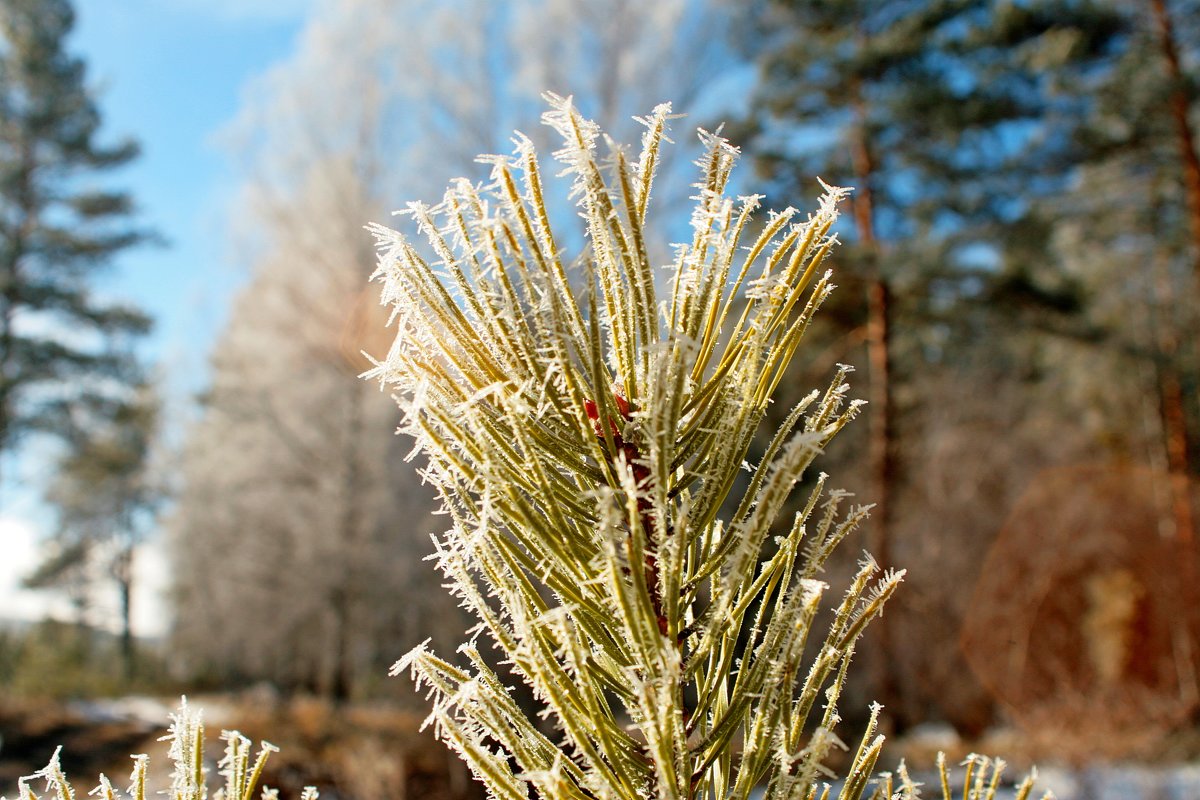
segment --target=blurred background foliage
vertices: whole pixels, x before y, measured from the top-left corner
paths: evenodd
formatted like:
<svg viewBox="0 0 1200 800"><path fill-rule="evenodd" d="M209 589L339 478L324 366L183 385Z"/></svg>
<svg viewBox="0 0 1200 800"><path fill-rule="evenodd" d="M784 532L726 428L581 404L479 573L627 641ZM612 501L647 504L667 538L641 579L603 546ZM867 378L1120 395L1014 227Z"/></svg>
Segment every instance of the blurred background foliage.
<svg viewBox="0 0 1200 800"><path fill-rule="evenodd" d="M383 677L396 657L430 635L441 652L452 652L465 625L424 556L443 526L398 437L394 402L356 377L388 344L384 315L366 282L375 258L362 226L412 199L435 201L450 176L485 177L475 154L506 151L518 126L550 153L537 122L543 90L567 94L621 142L641 134L631 118L668 99L682 112L654 202L660 258L687 230L695 126L718 127L744 149L740 188L774 207L812 205L821 179L856 188L839 232L838 288L776 403L783 411L842 362L856 365L855 391L872 405L821 466L875 508L865 548L909 577L858 656L860 676L847 710L880 698L895 732L942 724L969 738L1011 723L1048 750L1070 755L1104 742L1110 755L1160 753L1163 735L1195 730L1200 699L1196 536L1200 522L1200 7L1196 0L511 0L327 0L315 3L292 55L254 84L228 139L241 186L226 234L249 274L212 349L207 385L185 430L163 431L152 366L138 363L133 344L151 313L93 303L88 272L153 234L138 228L121 191L90 189L104 172L137 156L135 144L98 145L100 112L66 40L72 13L66 0L0 0L0 67L0 446L13 453L31 438L53 436L60 454L44 495L56 518L30 585L71 593L79 620L9 630L0 641L2 693L72 695L187 686L229 690L257 683L285 696L412 702L408 688ZM110 582L128 593L134 551L159 536L171 552L170 633L164 642L138 641L126 621L116 639L97 640L84 623L93 588ZM581 230L566 196L555 197L561 226Z"/></svg>

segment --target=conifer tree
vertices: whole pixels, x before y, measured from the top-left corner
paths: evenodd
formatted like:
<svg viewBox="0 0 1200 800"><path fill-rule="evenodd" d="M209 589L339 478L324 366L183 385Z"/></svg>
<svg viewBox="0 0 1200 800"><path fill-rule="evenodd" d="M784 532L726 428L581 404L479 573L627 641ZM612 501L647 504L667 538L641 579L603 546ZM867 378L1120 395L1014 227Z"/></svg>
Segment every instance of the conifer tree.
<svg viewBox="0 0 1200 800"><path fill-rule="evenodd" d="M861 288L862 301L841 309L843 324L865 342L871 407L871 492L875 502L872 550L885 566L892 558L898 487L905 471L898 457L903 418L897 399L917 363L975 337L947 334L967 330L978 321L963 313L966 301L983 295L997 276L1028 275L1033 245L1015 253L1010 243L1037 240L1045 251L1045 227L1034 214L1034 198L1063 187L1069 172L1067 151L1083 97L1059 89L1079 78L1120 32L1119 19L1101 3L1052 0L1027 4L999 4L969 0L854 0L834 4L817 0L779 0L765 4L763 26L769 40L748 124L754 135L748 143L768 194L794 195L799 176L817 175L855 188L845 264ZM881 699L900 713L890 669L879 672ZM1047 288L1023 278L1010 284L1032 293L1036 302L1058 301ZM875 631L884 640L876 651L888 652L889 619ZM929 331L941 330L940 340L931 347Z"/></svg>
<svg viewBox="0 0 1200 800"><path fill-rule="evenodd" d="M158 426L159 401L152 385L141 381L126 397L73 406L64 450L45 498L55 509L58 523L48 543L48 555L25 583L32 588L65 589L84 593L98 582L112 581L118 593L123 676L128 680L134 678L136 659L132 614L135 553L151 530L164 487L152 473L150 461ZM92 577L96 569L101 571L98 581Z"/></svg>
<svg viewBox="0 0 1200 800"><path fill-rule="evenodd" d="M85 81L85 64L64 48L75 18L68 0L1 0L0 5L0 454L11 450L25 433L36 430L64 431L65 396L99 391L103 380L127 377L130 360L103 347L108 337L144 333L150 320L138 310L99 299L93 294L89 279L114 255L148 238L146 233L132 224L133 202L126 192L101 187L98 176L135 158L139 148L130 140L108 145L100 140L101 115Z"/></svg>
<svg viewBox="0 0 1200 800"><path fill-rule="evenodd" d="M946 289L978 279L981 253L1002 261L1008 253L1002 242L1018 228L1031 235L1033 200L1061 188L1070 173L1069 147L1085 101L1080 77L1121 31L1121 20L1102 3L1061 0L999 5L973 0L896 0L828 3L817 0L782 0L769 4L763 24L773 30L774 45L763 58L750 124L758 134L749 146L768 192L794 193L798 176L818 175L854 186L851 264L856 265L871 293L866 316L871 365L884 385L892 362L888 298L892 283L920 289L938 288L937 299L944 302ZM882 438L892 436L887 385L872 388ZM874 458L881 483L888 483L895 466L886 463L892 445L880 446ZM887 271L876 270L880 252L896 256Z"/></svg>
<svg viewBox="0 0 1200 800"><path fill-rule="evenodd" d="M1123 448L1167 478L1161 488L1163 528L1178 542L1181 593L1194 599L1200 514L1188 495L1200 472L1200 292L1200 150L1196 110L1200 107L1200 78L1195 71L1200 54L1200 5L1194 0L1149 0L1121 5L1128 39L1112 67L1104 72L1095 92L1096 100L1074 144L1084 157L1076 189L1055 205L1055 247L1088 294L1087 316L1108 346L1107 369L1093 371L1093 396L1115 399L1105 405L1108 430ZM1127 426L1119 409L1131 409L1149 423L1138 427ZM1114 371L1126 377L1122 381L1109 380Z"/></svg>

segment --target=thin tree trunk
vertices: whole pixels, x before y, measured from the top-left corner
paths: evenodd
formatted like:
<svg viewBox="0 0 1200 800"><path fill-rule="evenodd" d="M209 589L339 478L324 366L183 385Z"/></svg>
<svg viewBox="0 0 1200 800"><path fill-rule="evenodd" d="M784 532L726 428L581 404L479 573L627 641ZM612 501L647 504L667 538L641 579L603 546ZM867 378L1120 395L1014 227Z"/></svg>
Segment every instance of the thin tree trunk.
<svg viewBox="0 0 1200 800"><path fill-rule="evenodd" d="M346 469L341 501L342 505L340 532L342 570L332 598L335 621L335 666L331 695L336 702L348 701L352 695L354 680L353 647L353 607L355 603L355 589L361 571L359 567L363 556L361 503L363 491L359 448L363 429L362 410L363 396L358 385L352 385L350 389L345 452Z"/></svg>
<svg viewBox="0 0 1200 800"><path fill-rule="evenodd" d="M1160 380L1161 400L1172 492L1172 507L1175 526L1175 536L1184 557L1181 567L1189 572L1194 571L1195 549L1195 521L1189 494L1189 474L1188 441L1184 408L1184 396L1178 374L1170 363L1168 354L1164 354Z"/></svg>
<svg viewBox="0 0 1200 800"><path fill-rule="evenodd" d="M1172 510L1176 540L1179 546L1183 582L1188 591L1193 591L1196 553L1195 545L1196 523L1190 497L1190 472L1189 455L1192 449L1192 441L1189 435L1184 391L1178 368L1179 335L1166 311L1173 305L1166 269L1160 264L1155 277L1160 310L1159 347L1161 357L1160 388L1164 430L1172 497ZM1200 161L1189 117L1189 107L1172 19L1165 0L1150 0L1170 88L1168 108L1175 126L1192 234L1193 274L1196 292L1200 295Z"/></svg>
<svg viewBox="0 0 1200 800"><path fill-rule="evenodd" d="M885 568L890 563L890 545L888 533L890 519L890 495L894 469L891 439L893 426L890 345L890 288L880 268L880 246L874 230L872 183L875 167L866 132L865 109L860 96L855 101L858 123L852 153L857 186L853 195L852 208L858 232L868 263L868 281L866 341L868 350L871 435L870 457L872 466L874 535L872 542L873 555Z"/></svg>
<svg viewBox="0 0 1200 800"><path fill-rule="evenodd" d="M14 436L13 424L15 393L17 382L13 360L16 341L15 319L20 300L20 289L22 281L21 268L29 240L38 225L37 206L33 178L36 161L32 144L27 136L22 135L20 146L20 167L16 178L15 207L18 221L13 230L5 258L0 268L0 369L0 456L8 452Z"/></svg>
<svg viewBox="0 0 1200 800"><path fill-rule="evenodd" d="M132 600L134 548L132 543L126 543L110 564L109 571L117 586L120 606L121 629L120 634L120 650L123 677L127 684L131 684L136 675L136 647L133 634L132 617ZM132 524L123 514L120 524L128 526ZM133 530L127 526L126 531Z"/></svg>
<svg viewBox="0 0 1200 800"><path fill-rule="evenodd" d="M122 623L121 636L121 649L124 677L127 684L131 684L136 676L136 650L132 627L132 564L130 564L128 573L129 577L119 582ZM132 559L132 551L127 555Z"/></svg>
<svg viewBox="0 0 1200 800"><path fill-rule="evenodd" d="M1196 523L1190 496L1189 442L1184 395L1177 367L1179 342L1169 311L1173 305L1172 293L1165 264L1160 259L1155 268L1155 286L1158 311L1157 319L1158 379L1165 451L1169 478L1173 532L1179 554L1180 579L1184 593L1194 593L1196 557L1195 545Z"/></svg>
<svg viewBox="0 0 1200 800"><path fill-rule="evenodd" d="M861 243L868 262L867 314L866 337L869 364L870 438L869 456L871 461L873 511L870 544L872 554L884 569L891 566L891 497L895 474L894 446L893 442L894 416L891 377L890 287L881 269L880 246L875 232L872 187L875 165L868 136L865 101L856 82L853 100L857 123L852 148L853 167L857 185L853 194L852 209ZM899 726L902 713L900 689L893 667L893 637L887 616L878 618L872 625L878 655L877 696L889 710L892 721Z"/></svg>

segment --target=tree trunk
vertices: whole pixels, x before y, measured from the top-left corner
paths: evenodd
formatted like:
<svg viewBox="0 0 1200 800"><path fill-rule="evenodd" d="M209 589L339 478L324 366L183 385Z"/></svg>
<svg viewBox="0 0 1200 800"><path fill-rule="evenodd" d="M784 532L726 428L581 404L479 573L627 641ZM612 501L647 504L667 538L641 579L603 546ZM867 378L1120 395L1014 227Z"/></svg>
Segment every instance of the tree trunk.
<svg viewBox="0 0 1200 800"><path fill-rule="evenodd" d="M363 556L362 506L363 496L360 444L363 430L363 393L355 377L355 385L349 386L349 402L345 433L345 473L341 502L341 515L339 538L341 549L342 570L332 596L335 625L335 663L331 694L333 700L340 703L351 699L354 680L353 645L353 609L356 600L355 591L361 571L359 566Z"/></svg>
<svg viewBox="0 0 1200 800"><path fill-rule="evenodd" d="M1186 426L1183 390L1177 373L1165 353L1160 378L1160 387L1165 439L1172 498L1172 509L1175 537L1181 552L1181 568L1185 570L1185 583L1190 586L1195 564L1195 520L1189 495L1190 473L1188 453L1188 438Z"/></svg>
<svg viewBox="0 0 1200 800"><path fill-rule="evenodd" d="M868 274L866 342L868 351L871 440L870 453L873 482L873 520L872 553L882 566L889 567L890 547L888 532L890 520L890 493L894 473L892 439L893 419L891 383L890 330L890 288L880 268L880 247L874 230L872 184L875 167L866 130L866 110L860 95L854 100L858 121L852 152L856 184L851 206L860 240L866 255Z"/></svg>
<svg viewBox="0 0 1200 800"><path fill-rule="evenodd" d="M131 685L136 676L136 649L132 627L132 565L133 553L132 549L127 549L119 557L123 563L121 568L123 573L118 577L118 581L121 609L121 652L124 680Z"/></svg>
<svg viewBox="0 0 1200 800"><path fill-rule="evenodd" d="M1174 304L1166 265L1161 259L1155 266L1155 289L1158 311L1156 325L1159 401L1169 481L1173 535L1178 549L1181 589L1190 600L1194 600L1196 559L1195 540L1196 524L1190 496L1189 438L1187 427L1185 400L1178 368L1179 340L1175 332L1176 326L1168 313Z"/></svg>
<svg viewBox="0 0 1200 800"><path fill-rule="evenodd" d="M33 178L36 162L32 141L22 133L20 144L20 164L15 181L17 189L14 200L16 223L13 227L5 259L0 267L0 371L0 456L8 452L14 438L13 411L15 389L18 381L13 362L16 335L14 328L16 313L20 304L21 264L27 248L27 243L37 226L37 208Z"/></svg>
<svg viewBox="0 0 1200 800"><path fill-rule="evenodd" d="M1160 309L1159 333L1160 369L1159 382L1165 441L1170 479L1174 532L1180 553L1181 578L1187 591L1194 591L1196 521L1190 498L1190 471L1189 459L1193 443L1187 427L1187 408L1178 363L1180 336L1167 312L1175 303L1164 267L1159 265L1155 279ZM1192 238L1194 288L1200 298L1200 161L1189 117L1189 105L1172 20L1165 0L1150 0L1170 88L1168 109L1175 126L1182 174L1186 193Z"/></svg>
<svg viewBox="0 0 1200 800"><path fill-rule="evenodd" d="M137 647L133 640L133 581L122 581L120 585L121 597L121 666L125 671L125 680L128 684L132 684L134 678L137 678Z"/></svg>
<svg viewBox="0 0 1200 800"><path fill-rule="evenodd" d="M866 109L859 84L855 83L853 103L857 122L852 148L853 166L857 185L853 194L852 209L868 268L866 343L869 368L870 461L871 465L873 504L870 551L883 569L891 567L891 496L895 470L893 435L894 417L891 377L890 287L881 269L880 247L874 228L872 185L875 169L867 128ZM893 724L901 727L902 706L900 688L892 665L894 646L887 615L876 618L871 627L872 635L876 637L877 667L877 698L887 707Z"/></svg>

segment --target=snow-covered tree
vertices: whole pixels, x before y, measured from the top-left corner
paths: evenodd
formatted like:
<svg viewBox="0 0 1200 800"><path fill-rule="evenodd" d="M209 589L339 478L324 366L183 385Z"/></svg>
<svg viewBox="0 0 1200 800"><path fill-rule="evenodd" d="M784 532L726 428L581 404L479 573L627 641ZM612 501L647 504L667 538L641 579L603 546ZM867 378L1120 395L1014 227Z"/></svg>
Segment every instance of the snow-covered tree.
<svg viewBox="0 0 1200 800"><path fill-rule="evenodd" d="M182 494L171 524L176 586L175 649L193 670L228 665L232 675L265 677L338 695L354 693L410 636L414 620L452 611L436 579L418 563L445 521L427 519L433 494L410 471L394 468L407 451L392 435L398 414L388 398L355 378L367 365L359 351L380 352L381 312L364 280L374 259L364 222L386 215L395 196L435 197L448 174L482 176L476 153L506 151L516 122L540 114L539 83L552 78L606 118L627 116L634 98L698 97L722 53L719 42L696 35L718 12L700 0L645 4L564 0L503 4L473 0L331 0L318 5L294 56L260 78L228 135L245 174L235 229L251 274L213 357L212 384L185 451ZM573 61L541 39L570 45ZM597 67L616 70L597 83ZM680 180L680 198L695 191ZM657 249L667 258L665 237Z"/></svg>

